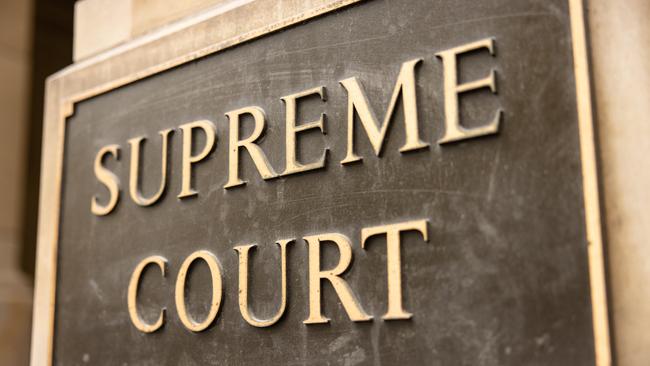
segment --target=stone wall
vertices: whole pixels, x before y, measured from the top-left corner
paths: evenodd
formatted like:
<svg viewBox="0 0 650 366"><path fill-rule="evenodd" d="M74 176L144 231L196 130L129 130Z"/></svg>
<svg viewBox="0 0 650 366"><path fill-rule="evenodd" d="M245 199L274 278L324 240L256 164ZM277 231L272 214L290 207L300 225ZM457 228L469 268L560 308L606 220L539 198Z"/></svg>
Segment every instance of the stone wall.
<svg viewBox="0 0 650 366"><path fill-rule="evenodd" d="M626 366L641 366L650 364L650 338L646 328L650 321L650 286L646 285L650 277L650 244L648 239L650 230L650 24L647 20L650 10L650 2L643 0L594 0L590 2L589 15L591 34L593 81L596 111L596 122L599 132L604 215L606 223L605 241L608 247L611 319L613 323L612 336L617 365Z"/></svg>

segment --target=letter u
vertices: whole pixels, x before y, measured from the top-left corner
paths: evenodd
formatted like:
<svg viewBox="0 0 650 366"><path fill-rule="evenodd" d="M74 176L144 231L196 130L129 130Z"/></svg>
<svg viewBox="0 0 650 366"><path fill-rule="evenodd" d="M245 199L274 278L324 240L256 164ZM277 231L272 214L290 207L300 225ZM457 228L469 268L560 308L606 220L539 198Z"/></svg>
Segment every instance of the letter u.
<svg viewBox="0 0 650 366"><path fill-rule="evenodd" d="M160 181L158 191L152 196L148 198L144 197L140 191L139 186L140 181L139 177L140 167L140 148L145 138L141 137L133 138L128 141L131 147L130 171L129 184L129 192L132 199L135 203L141 206L149 206L158 201L164 192L166 186L168 143L168 137L172 130L173 129L166 129L159 132L162 140L161 157L161 166Z"/></svg>
<svg viewBox="0 0 650 366"><path fill-rule="evenodd" d="M256 247L256 244L236 246L234 250L238 252L239 260L239 307L243 318L251 325L257 327L268 327L279 321L285 311L287 300L287 245L294 241L292 239L278 241L277 244L281 250L281 284L282 288L281 292L281 302L280 307L275 315L269 319L265 320L261 320L252 315L250 310L248 300L248 265L250 249Z"/></svg>

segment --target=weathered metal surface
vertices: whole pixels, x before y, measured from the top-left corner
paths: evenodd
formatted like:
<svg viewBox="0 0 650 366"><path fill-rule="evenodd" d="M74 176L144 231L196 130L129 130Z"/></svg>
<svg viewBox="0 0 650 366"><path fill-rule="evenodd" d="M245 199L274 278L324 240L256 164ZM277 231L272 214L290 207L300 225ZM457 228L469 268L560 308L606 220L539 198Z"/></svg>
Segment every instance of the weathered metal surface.
<svg viewBox="0 0 650 366"><path fill-rule="evenodd" d="M54 337L54 364L137 365L275 364L346 365L594 365L594 350L576 96L568 4L564 1L492 1L483 2L367 1L180 66L76 104L66 130ZM314 121L325 112L325 136L315 129L300 135L298 150L303 163L315 161L329 148L325 168L263 181L246 151L241 154L240 175L248 184L224 190L228 177L229 122L224 113L252 105L266 110L266 131L259 144L277 173L285 169L285 106L280 97L324 85L326 102L315 96L304 100L298 109L298 122ZM348 95L339 81L357 76L380 123L383 119L402 63L419 58L424 59L416 68L419 135L429 148L400 153L406 137L402 104L398 102L381 155L377 157L360 123L355 124L355 151L364 161L342 166L347 150ZM354 260L343 277L373 321L351 322L329 281L322 281L323 314L332 320L327 324L303 324L309 315L308 249L304 236L331 232L342 233L351 239ZM205 331L194 333L183 327L174 299L177 274L184 260L197 250L208 250L220 260L224 293L215 322ZM458 66L461 82L484 78L493 68L496 72L496 95L484 89L461 96L460 118L468 128L486 124L500 108L503 112L497 134L440 145L445 130L444 75L438 52L488 38L494 39L494 56L484 49L463 55ZM361 228L421 219L427 220L428 242L417 232L402 234L402 305L414 316L407 320L381 320L387 308L386 246L384 237L371 237L361 249ZM262 320L273 316L280 305L280 252L274 241L291 238L297 240L287 248L287 311L277 324L261 329L245 323L238 305L238 258L234 246L255 243L259 245L250 261L250 307ZM181 199L182 124L207 119L216 125L216 146L207 159L193 165L195 197ZM161 142L158 131L173 127L169 148L166 193L152 207L138 207L129 196L129 138L147 137L142 154L142 191L151 196L159 187ZM119 160L107 159L105 165L120 178L121 196L114 210L104 217L91 214L90 205L95 194L105 203L109 196L92 171L97 151L110 144L120 144ZM127 306L127 291L131 274L141 260L156 254L168 260L165 278L155 266L144 268L137 308L145 321L154 323L163 307L167 309L163 327L147 335L132 325ZM190 268L186 302L188 312L200 321L208 312L212 288L207 265L198 262ZM337 247L322 244L322 269L338 264ZM252 119L243 119L242 137L252 133ZM197 146L205 140L197 133Z"/></svg>

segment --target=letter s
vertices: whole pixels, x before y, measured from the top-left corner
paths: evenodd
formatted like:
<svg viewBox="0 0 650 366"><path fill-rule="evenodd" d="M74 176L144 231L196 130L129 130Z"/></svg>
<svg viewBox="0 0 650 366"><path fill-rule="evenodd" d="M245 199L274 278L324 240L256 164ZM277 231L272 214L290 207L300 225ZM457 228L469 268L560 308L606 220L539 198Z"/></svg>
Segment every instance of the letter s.
<svg viewBox="0 0 650 366"><path fill-rule="evenodd" d="M97 195L93 196L91 203L91 212L98 216L108 215L113 210L117 203L119 198L119 180L117 176L102 165L103 160L105 155L109 154L112 155L119 160L119 145L109 145L102 148L98 153L95 159L94 166L94 172L99 182L103 183L108 190L110 195L109 201L105 206L98 203Z"/></svg>

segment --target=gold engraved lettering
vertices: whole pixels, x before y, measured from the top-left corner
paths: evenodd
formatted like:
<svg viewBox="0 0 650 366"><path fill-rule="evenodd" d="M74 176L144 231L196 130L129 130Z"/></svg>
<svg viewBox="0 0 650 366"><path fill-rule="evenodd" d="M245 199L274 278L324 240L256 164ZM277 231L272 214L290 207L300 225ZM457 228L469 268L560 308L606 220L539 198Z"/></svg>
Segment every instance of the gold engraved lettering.
<svg viewBox="0 0 650 366"><path fill-rule="evenodd" d="M480 127L466 128L461 125L459 114L459 94L478 89L489 87L492 93L496 93L495 70L491 70L490 75L482 79L460 84L458 82L458 75L457 56L464 53L483 48L487 48L492 56L494 53L494 39L489 38L440 52L436 54L443 61L445 112L445 131L444 135L437 143L442 144L486 135L493 134L498 132L502 111L498 110L493 120L489 123Z"/></svg>
<svg viewBox="0 0 650 366"><path fill-rule="evenodd" d="M287 246L295 240L292 239L278 241L277 244L280 248L281 252L281 284L282 288L281 293L281 303L278 311L272 318L265 320L261 320L252 315L249 307L248 298L248 266L250 249L256 247L256 245L243 245L235 247L234 250L238 252L239 262L239 287L238 298L240 311L244 320L254 327L267 327L272 325L279 321L285 311L287 300Z"/></svg>
<svg viewBox="0 0 650 366"><path fill-rule="evenodd" d="M182 131L183 138L182 157L182 186L181 191L177 197L182 198L193 196L199 193L192 188L192 164L196 163L207 157L214 145L216 138L216 129L213 123L207 120L199 120L178 126ZM197 155L192 155L193 145L193 130L198 128L204 131L206 139L204 147Z"/></svg>
<svg viewBox="0 0 650 366"><path fill-rule="evenodd" d="M245 184L247 182L239 178L239 148L242 147L247 150L262 178L267 180L278 176L272 167L260 147L254 143L261 137L264 130L266 118L264 111L260 107L252 106L225 113L230 122L229 145L229 178L224 188L229 188ZM253 133L247 138L241 141L239 136L240 124L240 115L249 114L254 118L255 127Z"/></svg>
<svg viewBox="0 0 650 366"><path fill-rule="evenodd" d="M363 126L377 156L380 155L391 118L396 107L398 98L401 93L404 110L406 142L398 151L403 152L424 148L429 145L419 138L415 72L415 67L422 59L416 59L403 63L382 125L378 124L377 118L370 106L364 91L357 78L354 77L339 81L348 93L348 122L347 145L347 154L341 164L351 163L363 159L354 153L354 119L356 111L360 121Z"/></svg>
<svg viewBox="0 0 650 366"><path fill-rule="evenodd" d="M222 296L222 278L220 265L216 256L208 251L201 250L195 252L188 256L181 266L177 279L175 289L175 301L178 314L181 321L186 328L194 332L200 332L209 327L216 317L220 307ZM203 259L207 264L210 270L212 279L212 297L210 309L206 318L200 322L195 321L187 312L185 300L185 288L187 273L192 263L198 259Z"/></svg>
<svg viewBox="0 0 650 366"><path fill-rule="evenodd" d="M385 225L367 228L363 228L361 234L361 247L365 249L365 242L370 237L381 234L386 234L387 259L388 311L381 318L387 320L404 319L410 319L412 314L404 310L402 304L401 258L400 251L400 232L415 230L422 234L424 240L428 242L427 224L426 220L418 220L389 225Z"/></svg>
<svg viewBox="0 0 650 366"><path fill-rule="evenodd" d="M135 327L142 332L147 333L151 333L159 329L163 325L165 316L165 308L161 309L160 315L155 323L151 324L147 324L140 316L137 310L137 297L140 278L145 267L151 264L156 264L160 269L163 277L165 277L165 271L167 260L160 256L151 256L141 261L136 267L132 275L129 283L127 299L129 315L132 322Z"/></svg>
<svg viewBox="0 0 650 366"><path fill-rule="evenodd" d="M94 172L99 182L103 183L109 191L110 198L108 203L103 206L98 203L97 195L92 197L91 204L91 212L96 215L101 216L109 214L115 207L119 198L119 180L117 176L102 165L102 162L107 153L115 157L115 159L119 159L119 151L120 147L117 145L110 145L101 149L96 156L94 163Z"/></svg>
<svg viewBox="0 0 650 366"><path fill-rule="evenodd" d="M162 141L161 164L161 176L158 190L154 195L149 198L145 198L141 193L139 189L139 178L140 152L141 142L146 141L144 137L139 137L128 140L131 147L130 176L129 179L129 192L132 199L135 203L141 206L148 206L153 204L160 199L165 189L166 184L168 145L168 137L172 130L173 129L166 129L159 132Z"/></svg>
<svg viewBox="0 0 650 366"><path fill-rule="evenodd" d="M321 279L326 279L331 283L350 319L355 322L372 320L372 316L368 315L362 308L347 282L340 277L350 266L352 258L352 252L350 239L343 235L338 233L329 233L304 237L304 239L308 244L309 252L309 317L302 322L306 324L328 323L330 319L322 315L321 306ZM332 242L338 246L340 257L338 265L333 269L321 271L320 264L320 246L321 242Z"/></svg>
<svg viewBox="0 0 650 366"><path fill-rule="evenodd" d="M286 166L282 175L288 175L321 168L325 166L325 162L328 148L326 148L319 160L315 162L307 164L301 164L297 159L296 153L297 133L307 130L317 128L324 134L324 114L321 114L319 120L302 124L298 126L296 125L297 99L316 94L320 96L322 101L326 100L324 93L324 88L323 86L311 89L280 98L285 102L286 110Z"/></svg>

